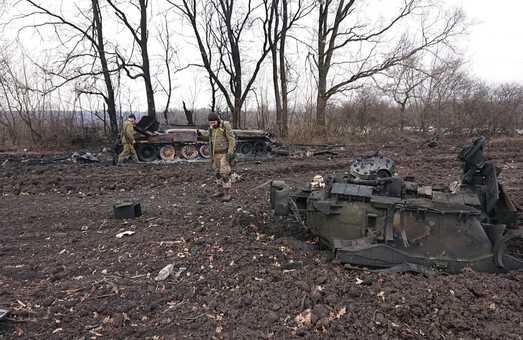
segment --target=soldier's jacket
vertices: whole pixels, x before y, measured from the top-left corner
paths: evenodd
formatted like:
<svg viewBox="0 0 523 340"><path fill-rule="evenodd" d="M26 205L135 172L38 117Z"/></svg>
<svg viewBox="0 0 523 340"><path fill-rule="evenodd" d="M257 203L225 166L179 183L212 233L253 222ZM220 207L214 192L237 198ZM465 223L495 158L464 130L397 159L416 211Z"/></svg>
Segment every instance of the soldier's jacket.
<svg viewBox="0 0 523 340"><path fill-rule="evenodd" d="M128 120L124 120L121 132L121 139L123 144L131 144L134 140L134 127L132 122Z"/></svg>
<svg viewBox="0 0 523 340"><path fill-rule="evenodd" d="M210 148L211 155L222 153L226 153L230 154L234 153L235 143L235 139L233 131L231 124L227 121L221 121L219 126L216 128L210 128L208 132L202 133L201 138L203 140L208 140L210 143Z"/></svg>

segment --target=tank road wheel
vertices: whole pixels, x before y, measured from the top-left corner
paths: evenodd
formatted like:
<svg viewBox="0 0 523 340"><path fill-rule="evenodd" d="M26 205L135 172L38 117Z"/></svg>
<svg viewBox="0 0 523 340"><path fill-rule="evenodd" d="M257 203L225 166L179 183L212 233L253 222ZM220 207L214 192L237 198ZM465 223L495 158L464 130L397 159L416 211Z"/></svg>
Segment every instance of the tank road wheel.
<svg viewBox="0 0 523 340"><path fill-rule="evenodd" d="M157 159L157 152L155 146L150 144L140 144L137 148L137 155L140 161L145 162L150 162Z"/></svg>
<svg viewBox="0 0 523 340"><path fill-rule="evenodd" d="M173 160L176 155L175 148L171 145L164 145L160 150L160 157L164 160L169 161Z"/></svg>
<svg viewBox="0 0 523 340"><path fill-rule="evenodd" d="M202 158L207 159L211 158L210 157L210 148L208 144L204 144L199 147L199 154L200 154Z"/></svg>
<svg viewBox="0 0 523 340"><path fill-rule="evenodd" d="M248 143L242 143L239 147L239 152L244 155L248 155L252 154L252 153L254 149L253 145L251 143L247 142Z"/></svg>
<svg viewBox="0 0 523 340"><path fill-rule="evenodd" d="M257 154L266 154L268 151L268 147L265 142L264 142L259 141L254 144L254 152Z"/></svg>
<svg viewBox="0 0 523 340"><path fill-rule="evenodd" d="M191 160L195 159L198 155L198 151L196 147L194 145L190 144L191 145L186 145L181 148L181 156L186 159Z"/></svg>

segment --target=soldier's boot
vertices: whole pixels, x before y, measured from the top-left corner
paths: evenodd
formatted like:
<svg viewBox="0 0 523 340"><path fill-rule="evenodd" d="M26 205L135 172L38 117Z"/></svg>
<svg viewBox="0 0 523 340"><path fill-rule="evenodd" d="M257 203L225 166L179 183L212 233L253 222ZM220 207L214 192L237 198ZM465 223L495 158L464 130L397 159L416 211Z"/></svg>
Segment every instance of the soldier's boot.
<svg viewBox="0 0 523 340"><path fill-rule="evenodd" d="M137 155L132 155L131 158L133 162L137 163L141 163L142 162L138 159Z"/></svg>
<svg viewBox="0 0 523 340"><path fill-rule="evenodd" d="M119 166L123 165L124 160L125 162L125 157L123 156L118 156L117 164L115 165Z"/></svg>
<svg viewBox="0 0 523 340"><path fill-rule="evenodd" d="M222 202L229 202L232 198L231 193L230 195L230 190L229 188L225 188L224 196L222 198Z"/></svg>

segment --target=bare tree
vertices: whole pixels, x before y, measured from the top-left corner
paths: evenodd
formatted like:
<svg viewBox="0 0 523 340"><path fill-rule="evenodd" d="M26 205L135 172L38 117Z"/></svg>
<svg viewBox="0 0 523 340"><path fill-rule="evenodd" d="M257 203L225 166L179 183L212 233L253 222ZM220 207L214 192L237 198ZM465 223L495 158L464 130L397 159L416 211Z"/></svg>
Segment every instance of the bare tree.
<svg viewBox="0 0 523 340"><path fill-rule="evenodd" d="M496 104L497 108L495 115L497 124L497 132L507 133L509 132L513 133L522 127L523 118L523 85L520 83L501 83L498 87L495 93Z"/></svg>
<svg viewBox="0 0 523 340"><path fill-rule="evenodd" d="M164 106L163 116L165 123L168 124L168 114L173 92L173 76L177 73L187 68L189 66L182 67L178 65L177 60L178 50L173 43L174 39L172 35L171 28L169 24L169 18L167 14L164 14L162 18L162 24L158 31L158 39L164 53L162 58L165 66L166 72L167 83L165 86L164 82L159 80L158 83L161 89L166 95L165 108ZM158 73L155 77L159 77Z"/></svg>
<svg viewBox="0 0 523 340"><path fill-rule="evenodd" d="M459 129L463 123L455 120L455 115L453 111L453 103L461 100L459 95L462 90L462 87L468 85L468 77L463 68L464 62L460 57L454 58L449 57L445 58L435 58L430 70L430 76L427 80L428 86L425 91L431 99L429 102L430 110L425 110L429 117L424 116L427 121L421 120L421 125L425 130L429 125L441 130L455 128Z"/></svg>
<svg viewBox="0 0 523 340"><path fill-rule="evenodd" d="M2 95L0 102L0 124L6 128L10 135L13 142L19 140L23 130L27 130L31 143L35 145L41 144L44 139L45 130L43 125L45 121L42 117L48 103L47 89L50 85L49 79L41 71L41 69L34 70L29 67L30 62L26 56L22 55L16 62L10 60L4 56L1 63L3 73L0 77L0 87Z"/></svg>
<svg viewBox="0 0 523 340"><path fill-rule="evenodd" d="M370 77L399 63L422 51L438 45L450 43L451 38L463 34L467 26L463 12L457 9L448 14L440 13L437 6L430 5L428 1L420 0L404 0L403 4L395 14L380 18L374 22L366 21L359 14L357 5L365 3L363 1L349 0L327 0L319 2L318 15L317 45L309 57L316 72L317 91L316 123L323 128L326 122L326 108L328 100L336 94L343 93L352 89L354 84L359 80ZM410 32L415 32L417 36L409 36L407 32L400 32L400 25L416 17L421 18L419 27L411 28ZM391 46L390 42L395 36L396 46Z"/></svg>
<svg viewBox="0 0 523 340"><path fill-rule="evenodd" d="M256 126L261 129L266 129L269 122L270 116L268 94L271 90L270 88L262 87L253 90L254 97L256 104Z"/></svg>
<svg viewBox="0 0 523 340"><path fill-rule="evenodd" d="M41 22L28 26L37 30L42 26L50 26L56 34L57 40L66 51L64 57L55 64L55 69L46 69L46 72L61 80L51 88L51 90L60 88L69 83L75 83L77 93L82 94L101 96L106 103L110 124L110 129L113 135L117 135L118 131L117 123L115 93L111 75L118 71L110 67L107 55L102 22L102 17L98 0L91 0L91 9L84 11L77 7L78 12L66 15L62 13L56 13L31 0L22 0L36 10L23 16L19 19L31 17L44 18ZM101 76L104 83L103 89L97 85Z"/></svg>
<svg viewBox="0 0 523 340"><path fill-rule="evenodd" d="M276 111L276 119L278 134L283 137L288 136L288 96L289 92L288 83L288 75L289 69L286 54L286 47L288 34L297 21L308 15L313 9L314 2L297 0L298 1L280 0L274 0L272 9L275 14L275 22L273 26L273 30L269 37L271 44L272 68L274 92Z"/></svg>
<svg viewBox="0 0 523 340"><path fill-rule="evenodd" d="M421 53L420 55L415 55L382 72L385 77L373 77L377 87L397 104L399 108L399 116L397 120L399 123L399 131L403 130L407 121L406 112L408 105L416 94L416 89L430 77L430 72L424 69Z"/></svg>
<svg viewBox="0 0 523 340"><path fill-rule="evenodd" d="M5 12L6 8L9 4L8 4L7 0L0 0L0 16Z"/></svg>
<svg viewBox="0 0 523 340"><path fill-rule="evenodd" d="M233 126L242 127L242 108L265 59L275 41L268 40L274 23L273 1L250 1L240 4L232 0L181 0L182 3L168 0L188 20L193 30L200 53L202 62L200 66L206 69L211 83L211 88L217 87L223 95L232 114ZM261 41L253 45L253 39ZM212 59L213 55L217 55L217 59ZM214 96L212 108L214 108L215 99Z"/></svg>
<svg viewBox="0 0 523 340"><path fill-rule="evenodd" d="M436 53L431 61L429 57L413 59L410 64L404 64L402 68L394 67L388 71L396 69L403 72L395 77L393 82L398 85L394 97L400 99L404 114L408 108L409 115L403 117L409 120L410 126L426 131L430 126L448 131L452 129L461 130L463 113L457 108L460 104L464 90L470 86L470 80L464 67L465 63L460 56L440 54ZM422 66L421 59L431 62ZM395 73L386 72L390 75Z"/></svg>
<svg viewBox="0 0 523 340"><path fill-rule="evenodd" d="M136 6L135 1L129 0L128 4L138 10L139 14L139 23L135 26L128 17L125 10L122 9L123 5L119 4L112 0L107 0L107 2L113 9L117 17L129 31L140 52L140 62L133 61L134 57L133 55L134 47L131 50L130 54L126 56L121 51L117 51L118 56L122 66L130 79L143 79L144 83L147 102L147 111L149 116L156 118L156 112L153 83L150 68L150 63L148 47L148 39L149 35L148 28L148 20L147 13L149 0L139 0Z"/></svg>
<svg viewBox="0 0 523 340"><path fill-rule="evenodd" d="M16 143L18 139L17 126L17 118L18 114L14 103L17 91L17 78L14 76L11 65L14 64L5 51L8 49L2 49L0 57L0 69L2 69L2 73L0 75L0 124L3 128L2 130L8 132L3 135L3 142L5 142L5 138L9 137L12 142Z"/></svg>
<svg viewBox="0 0 523 340"><path fill-rule="evenodd" d="M512 83L488 84L482 81L474 80L469 80L468 86L462 86L457 93L457 104L453 114L458 115L457 123L458 121L460 129L455 129L451 132L460 132L492 134L500 133L505 134L516 133L523 127L523 89L521 83Z"/></svg>

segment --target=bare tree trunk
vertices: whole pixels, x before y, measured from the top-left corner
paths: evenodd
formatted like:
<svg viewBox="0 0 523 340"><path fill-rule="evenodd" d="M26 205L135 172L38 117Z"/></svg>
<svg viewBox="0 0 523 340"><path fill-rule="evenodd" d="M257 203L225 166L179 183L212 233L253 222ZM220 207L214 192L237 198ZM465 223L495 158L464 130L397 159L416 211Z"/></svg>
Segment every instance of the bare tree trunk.
<svg viewBox="0 0 523 340"><path fill-rule="evenodd" d="M282 133L283 118L282 97L280 92L279 77L278 71L282 70L278 68L278 62L282 63L281 62L278 53L276 44L274 44L271 49L271 54L273 62L272 63L272 68L273 86L275 99L276 117L276 122L279 136L283 136ZM277 33L277 29L274 32L274 38L276 41ZM278 25L278 18L275 23L276 23L275 27L279 26Z"/></svg>
<svg viewBox="0 0 523 340"><path fill-rule="evenodd" d="M155 104L154 91L152 83L152 79L150 71L150 63L148 51L148 33L149 35L147 24L147 0L139 0L140 6L140 12L141 16L140 21L140 31L141 39L139 40L139 44L141 49L141 53L143 65L142 67L143 71L143 77L145 86L147 102L148 111L148 115L152 117L156 118L156 111Z"/></svg>
<svg viewBox="0 0 523 340"><path fill-rule="evenodd" d="M89 95L93 95L102 97L107 105L111 132L114 136L118 133L116 111L116 103L114 87L111 78L112 71L110 69L105 48L106 42L103 33L102 16L100 12L99 0L91 0L91 9L93 17L91 21L83 13L81 18L87 18L88 22L80 24L75 22L76 17L71 16L67 18L61 15L52 12L42 6L31 0L24 0L31 6L40 10L32 13L26 16L39 16L48 17L51 21L44 21L43 23L33 25L37 31L40 25L45 25L53 27L57 35L65 33L69 33L64 27L70 29L75 35L75 39L70 39L76 42L70 46L66 44L67 39L60 37L63 41L63 47L69 49L67 53L67 57L57 65L60 71L54 71L49 67L46 72L63 80L60 84L54 86L51 90L55 90L71 82L75 82L79 79L85 80L99 81L102 75L105 86L105 92L97 89L91 86L80 86L76 84L75 90L78 94ZM71 70L67 66L72 65L78 60L85 62L85 67L76 67ZM101 72L94 66L100 58ZM82 40L88 40L89 47L84 48L85 44Z"/></svg>
<svg viewBox="0 0 523 340"><path fill-rule="evenodd" d="M7 130L12 142L16 144L18 138L16 112L13 105L14 105L11 101L11 94L17 92L13 90L14 84L14 78L11 69L11 64L6 57L0 57L0 67L3 71L0 77L0 89L4 100L0 102L0 125L4 126Z"/></svg>
<svg viewBox="0 0 523 340"><path fill-rule="evenodd" d="M325 137L326 128L326 112L327 102L328 98L324 95L323 96L319 90L318 92L316 104L316 122L318 130L317 131L318 135Z"/></svg>
<svg viewBox="0 0 523 340"><path fill-rule="evenodd" d="M282 40L280 43L280 64L281 86L281 94L282 98L281 109L281 116L279 122L280 122L279 129L279 134L283 137L289 136L288 135L288 88L287 67L285 57L285 46L286 36L285 32L282 32Z"/></svg>
<svg viewBox="0 0 523 340"><path fill-rule="evenodd" d="M141 65L133 63L120 54L117 54L129 78L134 79L141 78L144 82L147 105L148 116L154 117L156 120L156 114L154 92L150 70L150 63L148 51L148 41L147 12L148 0L139 0L140 22L138 29L135 29L128 19L126 13L119 8L114 2L113 0L106 0L115 11L116 15L127 28L140 48L141 61ZM134 68L138 68L138 72L135 74L130 71Z"/></svg>
<svg viewBox="0 0 523 340"><path fill-rule="evenodd" d="M99 57L100 57L100 61L103 72L103 76L107 93L104 97L107 107L107 113L109 117L111 133L115 139L118 134L118 129L116 111L116 102L115 95L105 51L105 43L103 33L102 18L99 9L99 0L92 0L93 21L96 31L96 44Z"/></svg>
<svg viewBox="0 0 523 340"><path fill-rule="evenodd" d="M273 38L274 41L278 41L278 35L279 37L279 44L274 44L271 51L273 62L273 81L275 97L276 115L276 121L278 133L281 137L286 137L288 134L288 107L287 70L285 56L285 51L287 32L289 30L288 19L288 5L287 0L281 0L281 30L279 23L280 14L279 9L276 5L274 9L276 14Z"/></svg>
<svg viewBox="0 0 523 340"><path fill-rule="evenodd" d="M270 42L269 38L272 33L274 14L273 8L275 1L237 2L230 0L182 0L181 3L170 0L167 1L177 8L189 21L196 38L204 68L208 72L213 95L212 109L215 109L215 102L214 89L219 89L227 103L232 116L232 124L236 127L243 127L242 107L249 93L267 55L275 42ZM241 52L251 40L243 38L244 32L249 30L255 34L263 41L259 48L257 57L251 56L247 59L254 59L253 64L247 64L252 71L250 75L245 75L244 64L247 63ZM259 16L255 21L252 17L255 7ZM251 31L260 27L260 31ZM211 59L216 56L216 63Z"/></svg>
<svg viewBox="0 0 523 340"><path fill-rule="evenodd" d="M355 0L328 0L320 1L318 18L317 41L315 52L312 56L313 64L317 71L317 99L316 124L321 127L325 127L327 101L336 94L350 91L355 88L354 84L359 80L371 77L405 61L423 51L442 45L449 45L452 38L464 34L469 23L465 19L462 10L457 10L447 13L443 13L434 5L428 4L421 0L405 0L397 10L386 18L381 17L372 22L359 15ZM400 23L419 16L419 28L399 35L393 31ZM329 73L334 73L339 70L335 77L329 77ZM390 47L393 36L395 45ZM383 53L376 53L381 48ZM428 12L428 7L434 10Z"/></svg>
<svg viewBox="0 0 523 340"><path fill-rule="evenodd" d="M165 41L163 41L165 52L164 58L167 75L167 85L164 89L167 96L163 113L163 116L165 124L169 124L168 119L168 114L170 103L172 96L172 87L171 62L172 58L170 53L171 47L171 37L168 22L166 17L165 22L165 30L166 34ZM183 103L184 108L185 110L185 103Z"/></svg>
<svg viewBox="0 0 523 340"><path fill-rule="evenodd" d="M316 112L316 124L320 127L325 127L326 121L326 107L328 98L327 93L327 80L330 64L329 62L330 58L327 54L326 49L326 24L328 13L328 8L324 8L322 12L323 3L320 7L320 17L318 31L318 49L317 68L318 74Z"/></svg>

